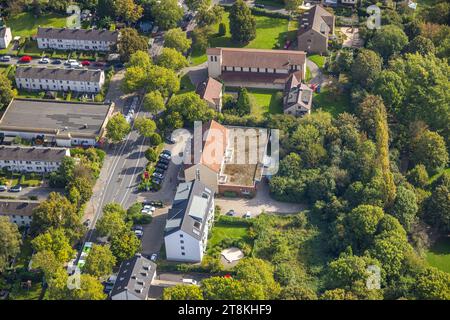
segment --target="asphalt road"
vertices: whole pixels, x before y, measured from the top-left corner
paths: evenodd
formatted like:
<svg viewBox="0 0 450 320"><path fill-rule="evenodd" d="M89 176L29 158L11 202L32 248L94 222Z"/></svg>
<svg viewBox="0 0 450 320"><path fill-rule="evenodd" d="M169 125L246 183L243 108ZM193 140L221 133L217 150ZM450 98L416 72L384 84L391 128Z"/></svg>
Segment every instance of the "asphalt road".
<svg viewBox="0 0 450 320"><path fill-rule="evenodd" d="M57 64L52 64L53 59L50 59L50 63L46 64L40 64L38 58L34 58L28 63L23 63L19 62L20 57L11 57L11 60L7 62L0 62L0 65L7 65L28 66L32 66L37 67L37 66L41 67L58 68L63 68L67 69L69 68L63 65L64 61L66 60L59 59L57 60L61 60L63 63L61 64L55 65ZM92 62L91 65L83 68L86 68L92 70L104 69L104 67L99 66L95 66Z"/></svg>

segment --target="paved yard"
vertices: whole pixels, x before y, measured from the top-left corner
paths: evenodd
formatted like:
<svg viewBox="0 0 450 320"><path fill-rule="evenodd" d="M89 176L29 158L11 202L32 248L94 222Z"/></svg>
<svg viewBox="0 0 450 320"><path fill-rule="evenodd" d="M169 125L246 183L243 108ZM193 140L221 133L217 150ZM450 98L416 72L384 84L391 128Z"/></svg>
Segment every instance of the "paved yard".
<svg viewBox="0 0 450 320"><path fill-rule="evenodd" d="M221 207L222 212L224 214L230 210L234 210L240 216L249 211L254 215L258 215L262 212L287 214L292 213L296 213L306 209L306 205L282 202L277 201L271 198L269 194L269 188L267 182L262 182L255 197L251 199L241 198L215 198L215 204Z"/></svg>

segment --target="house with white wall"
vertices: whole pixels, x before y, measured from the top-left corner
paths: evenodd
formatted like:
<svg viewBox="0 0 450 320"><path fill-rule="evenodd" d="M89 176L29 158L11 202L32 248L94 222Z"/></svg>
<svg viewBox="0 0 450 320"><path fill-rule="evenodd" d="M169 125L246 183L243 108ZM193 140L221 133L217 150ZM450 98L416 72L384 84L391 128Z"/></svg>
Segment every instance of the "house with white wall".
<svg viewBox="0 0 450 320"><path fill-rule="evenodd" d="M99 93L101 90L105 82L105 75L102 70L72 69L36 67L30 67L17 67L15 74L15 79L17 88L29 91L53 91Z"/></svg>
<svg viewBox="0 0 450 320"><path fill-rule="evenodd" d="M10 222L17 224L19 227L24 226L30 226L32 219L32 214L34 209L39 205L40 201L24 200L0 199L0 216L4 216L9 218Z"/></svg>
<svg viewBox="0 0 450 320"><path fill-rule="evenodd" d="M14 172L29 172L42 173L53 172L59 169L60 166L64 157L70 157L70 150L65 148L34 147L10 146L1 145L0 148L0 168L3 169Z"/></svg>
<svg viewBox="0 0 450 320"><path fill-rule="evenodd" d="M36 37L39 50L40 49L71 50L100 51L111 51L117 44L119 36L119 31L100 30L90 29L80 29L58 28L43 28L39 27Z"/></svg>
<svg viewBox="0 0 450 320"><path fill-rule="evenodd" d="M192 181L184 182L178 185L172 206L168 213L164 234L165 248L167 260L175 261L194 262L201 262L207 246L208 235L213 223L214 217L214 192L197 179Z"/></svg>
<svg viewBox="0 0 450 320"><path fill-rule="evenodd" d="M302 75L303 80L306 75L306 53L301 51L285 50L272 50L258 49L236 48L208 48L207 53L208 73L210 77L220 79L226 86L237 87L267 88L272 89L283 89L291 73L298 72Z"/></svg>
<svg viewBox="0 0 450 320"><path fill-rule="evenodd" d="M8 47L12 39L12 33L10 28L8 27L0 27L0 49L4 49Z"/></svg>

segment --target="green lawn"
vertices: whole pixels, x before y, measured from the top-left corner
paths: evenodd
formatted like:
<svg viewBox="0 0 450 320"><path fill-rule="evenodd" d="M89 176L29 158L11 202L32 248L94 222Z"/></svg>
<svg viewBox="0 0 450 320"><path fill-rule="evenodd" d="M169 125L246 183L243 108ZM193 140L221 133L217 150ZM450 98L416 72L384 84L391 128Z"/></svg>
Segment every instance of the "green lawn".
<svg viewBox="0 0 450 320"><path fill-rule="evenodd" d="M430 176L429 182L430 184L437 180L444 172L448 172L446 173L450 174L450 168L447 168L445 169L440 172L436 174L431 177Z"/></svg>
<svg viewBox="0 0 450 320"><path fill-rule="evenodd" d="M208 248L212 248L218 244L223 240L227 238L234 239L239 240L237 239L242 239L248 242L248 227L244 226L236 226L224 223L219 220L213 225L211 237L208 241Z"/></svg>
<svg viewBox="0 0 450 320"><path fill-rule="evenodd" d="M265 6L267 6L277 8L284 8L283 0L255 0L255 4L262 4Z"/></svg>
<svg viewBox="0 0 450 320"><path fill-rule="evenodd" d="M267 113L275 114L279 113L283 113L281 91L268 89L248 89L249 95L253 101L253 105L252 114L256 115L261 116Z"/></svg>
<svg viewBox="0 0 450 320"><path fill-rule="evenodd" d="M55 14L44 14L36 19L30 12L25 12L23 13L17 14L8 19L6 23L11 29L14 36L29 37L35 35L37 31L38 26L43 27L50 27L50 26L58 28L65 27L66 25L66 16L63 16Z"/></svg>
<svg viewBox="0 0 450 320"><path fill-rule="evenodd" d="M41 294L42 290L42 283L38 283L34 282L36 283L32 283L31 288L29 289L22 288L19 283L16 283L13 287L9 297L9 299L14 300L38 300Z"/></svg>
<svg viewBox="0 0 450 320"><path fill-rule="evenodd" d="M323 56L321 56L316 54L314 55L308 56L309 61L310 60L318 66L319 68L323 68L323 67L325 63L326 58Z"/></svg>
<svg viewBox="0 0 450 320"><path fill-rule="evenodd" d="M443 237L436 242L429 250L427 253L426 258L429 264L443 271L450 273L450 237Z"/></svg>
<svg viewBox="0 0 450 320"><path fill-rule="evenodd" d="M330 112L334 117L341 113L345 112L349 112L350 104L350 98L348 93L343 93L339 94L326 88L323 88L320 93L314 93L313 100L313 105L315 110L320 108L324 111Z"/></svg>
<svg viewBox="0 0 450 320"><path fill-rule="evenodd" d="M262 49L269 49L282 48L284 44L285 40L288 36L288 20L284 19L267 17L265 16L255 16L256 24L256 38L245 46L240 45L232 42L229 25L229 13L226 11L222 18L222 22L226 24L227 33L223 36L213 36L210 41L210 47L240 47ZM205 52L192 51L191 60L191 65L197 65L206 61L206 57ZM219 24L215 24L213 29L218 31Z"/></svg>

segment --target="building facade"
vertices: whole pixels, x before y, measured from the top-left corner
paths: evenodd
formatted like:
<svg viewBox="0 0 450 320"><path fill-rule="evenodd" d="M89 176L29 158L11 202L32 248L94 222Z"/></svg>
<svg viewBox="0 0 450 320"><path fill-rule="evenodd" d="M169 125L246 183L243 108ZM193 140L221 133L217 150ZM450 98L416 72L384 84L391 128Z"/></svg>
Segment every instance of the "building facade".
<svg viewBox="0 0 450 320"><path fill-rule="evenodd" d="M335 17L320 5L316 5L299 16L299 24L300 26L297 37L298 43L298 50L313 53L325 54L327 52L329 39L334 36L335 24Z"/></svg>
<svg viewBox="0 0 450 320"><path fill-rule="evenodd" d="M23 200L12 200L0 199L0 216L4 216L9 218L11 222L16 224L20 227L26 227L30 226L32 219L32 214L34 209L39 206L39 201Z"/></svg>
<svg viewBox="0 0 450 320"><path fill-rule="evenodd" d="M99 70L75 69L49 68L41 67L17 67L15 75L15 79L17 88L29 91L53 91L99 93L101 90L105 82L105 76L103 71Z"/></svg>
<svg viewBox="0 0 450 320"><path fill-rule="evenodd" d="M33 147L7 146L0 146L0 168L15 172L28 172L43 173L52 172L58 170L64 157L70 157L70 150L65 148L55 148Z"/></svg>
<svg viewBox="0 0 450 320"><path fill-rule="evenodd" d="M89 29L79 29L57 28L39 28L36 37L39 50L40 49L71 50L100 51L111 51L117 44L119 33L118 31L99 30Z"/></svg>
<svg viewBox="0 0 450 320"><path fill-rule="evenodd" d="M7 48L12 40L12 36L11 29L8 27L3 27L1 28L0 29L0 49L3 49Z"/></svg>
<svg viewBox="0 0 450 320"><path fill-rule="evenodd" d="M207 51L208 73L210 77L219 78L226 86L283 89L285 84L291 73L298 72L305 78L306 72L306 54L303 52L288 50L268 50L254 49L232 48L209 48Z"/></svg>
<svg viewBox="0 0 450 320"><path fill-rule="evenodd" d="M164 240L167 260L175 261L194 262L201 262L207 246L208 235L214 220L214 192L198 180L194 180L188 182L180 183L177 189L172 207L168 213L165 229Z"/></svg>

